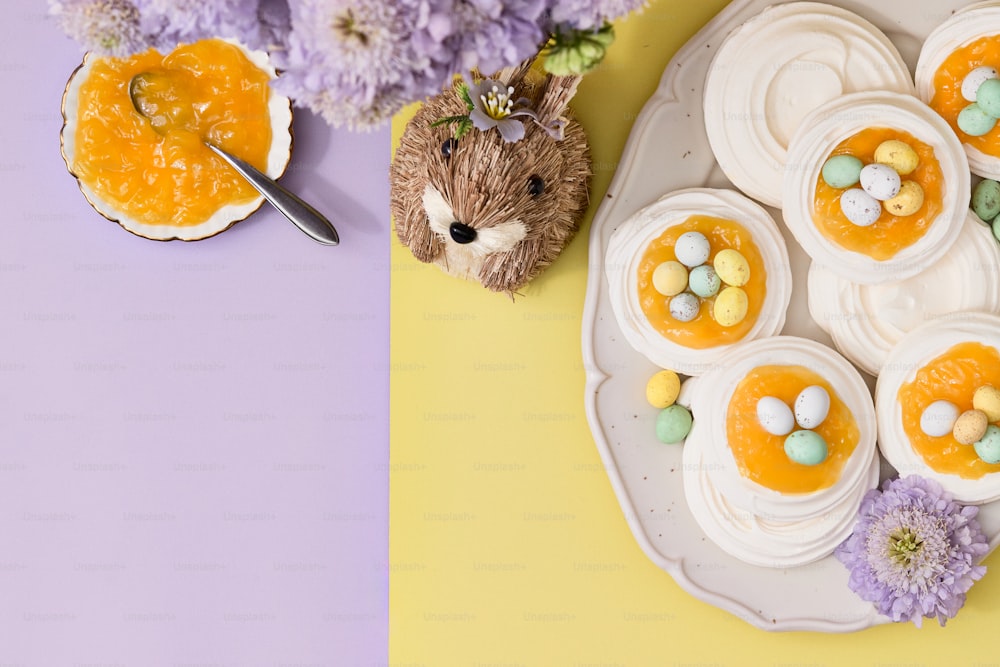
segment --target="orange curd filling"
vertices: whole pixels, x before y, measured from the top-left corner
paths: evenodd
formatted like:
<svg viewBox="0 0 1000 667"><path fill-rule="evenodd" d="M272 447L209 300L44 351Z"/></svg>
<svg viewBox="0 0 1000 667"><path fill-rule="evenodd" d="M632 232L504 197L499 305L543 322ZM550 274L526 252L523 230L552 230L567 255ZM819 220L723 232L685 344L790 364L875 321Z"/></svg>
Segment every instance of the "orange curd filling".
<svg viewBox="0 0 1000 667"><path fill-rule="evenodd" d="M848 154L858 158L866 165L873 163L875 150L882 142L893 139L902 141L914 149L919 157L919 164L913 172L901 177L903 181L913 180L923 188L925 198L923 205L916 213L906 216L893 216L885 210L874 224L864 227L851 223L841 210L840 198L845 190L829 186L820 175L817 180L814 199L813 220L818 230L828 239L844 249L864 254L878 261L886 261L916 242L923 236L943 207L943 177L932 147L903 131L887 128L868 128L846 139L834 149L830 156Z"/></svg>
<svg viewBox="0 0 1000 667"><path fill-rule="evenodd" d="M694 349L703 349L739 341L752 329L761 311L765 299L766 272L763 259L750 234L743 226L733 221L709 216L697 215L667 229L647 247L640 261L638 272L638 285L640 305L645 315L656 330L670 341ZM750 279L742 288L747 294L749 306L746 317L734 326L724 327L715 320L713 312L715 297L702 299L698 315L691 322L681 322L673 318L669 311L669 298L662 295L653 287L652 276L658 264L675 259L674 246L680 235L694 230L705 235L710 242L711 250L708 263L712 263L716 254L723 249L730 248L737 250L746 258L750 267Z"/></svg>
<svg viewBox="0 0 1000 667"><path fill-rule="evenodd" d="M815 492L832 486L839 478L843 468L859 441L860 433L853 415L826 380L806 367L795 365L768 365L755 368L739 383L729 403L727 413L727 440L739 470L744 477L778 492L791 494ZM756 409L758 401L765 396L773 396L793 408L795 399L802 390L811 385L820 385L829 393L831 401L829 414L819 426L813 430L827 440L828 456L823 463L813 466L796 463L787 456L784 450L785 436L770 435L760 424Z"/></svg>
<svg viewBox="0 0 1000 667"><path fill-rule="evenodd" d="M95 62L79 90L79 106L72 171L102 199L142 223L186 226L202 223L225 204L246 202L258 196L256 190L201 142L201 137L265 171L271 139L268 74L249 61L238 47L214 38L179 47L166 57L153 50L127 58L103 58ZM129 81L138 73L151 73L147 94L161 104L154 118L160 131L135 110L129 95Z"/></svg>
<svg viewBox="0 0 1000 667"><path fill-rule="evenodd" d="M1000 464L989 464L980 459L972 446L959 444L950 433L940 437L927 436L920 428L920 418L927 406L937 400L947 400L957 406L960 412L972 409L973 393L982 385L996 385L1000 379L1000 354L995 348L973 342L957 344L918 370L912 382L902 384L897 395L902 411L903 429L914 451L936 472L954 474L966 479L978 479L987 474L1000 471Z"/></svg>
<svg viewBox="0 0 1000 667"><path fill-rule="evenodd" d="M929 105L948 122L962 142L979 150L988 155L1000 156L1000 124L982 136L972 136L960 131L957 122L959 112L971 103L962 96L961 87L964 79L974 69L981 66L1000 67L1000 36L995 35L980 38L954 50L942 63L935 73L933 81L934 93Z"/></svg>

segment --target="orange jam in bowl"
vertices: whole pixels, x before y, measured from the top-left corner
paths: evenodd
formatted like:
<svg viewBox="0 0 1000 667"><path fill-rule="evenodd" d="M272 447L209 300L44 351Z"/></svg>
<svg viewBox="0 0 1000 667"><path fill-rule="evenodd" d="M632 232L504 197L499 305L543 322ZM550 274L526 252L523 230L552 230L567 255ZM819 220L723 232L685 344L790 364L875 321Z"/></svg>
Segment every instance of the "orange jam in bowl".
<svg viewBox="0 0 1000 667"><path fill-rule="evenodd" d="M836 483L860 440L859 428L851 411L826 380L814 371L800 365L764 365L752 369L738 384L729 401L726 417L726 433L728 444L740 473L746 478L774 491L787 494L805 494L827 489ZM764 396L774 396L791 407L800 392L811 384L825 388L831 398L828 416L813 430L823 437L828 447L828 455L824 462L813 466L802 465L791 460L784 451L784 436L775 436L764 430L757 417L757 403Z"/></svg>
<svg viewBox="0 0 1000 667"><path fill-rule="evenodd" d="M767 275L764 260L749 231L736 221L703 215L692 215L682 222L668 228L647 246L638 265L638 293L640 306L646 318L658 333L672 342L693 349L703 349L738 342L752 329L761 312L765 300ZM680 322L672 317L669 310L669 298L662 295L653 286L652 275L657 266L664 262L676 259L674 247L680 235L694 230L705 235L712 247L708 262L712 263L716 254L723 249L730 248L737 250L746 258L750 268L750 279L742 288L747 295L749 307L746 317L736 325L726 327L716 321L713 312L715 297L701 299L698 315L689 322Z"/></svg>
<svg viewBox="0 0 1000 667"><path fill-rule="evenodd" d="M994 348L975 341L955 345L919 369L913 380L902 384L898 392L898 399L901 407L903 428L912 448L930 468L940 473L953 474L965 479L980 479L986 474L1000 471L1000 464L989 464L980 459L972 446L959 444L951 433L938 437L927 436L920 427L920 418L927 406L937 400L947 400L957 406L961 413L972 408L973 393L982 385L996 385L1000 379L1000 353Z"/></svg>
<svg viewBox="0 0 1000 667"><path fill-rule="evenodd" d="M933 75L933 95L928 105L944 118L963 142L987 155L1000 156L1000 124L982 136L972 136L961 131L958 126L958 113L971 103L962 96L961 88L964 79L972 70L984 65L996 67L1000 66L1000 35L992 35L979 38L952 51L944 60Z"/></svg>
<svg viewBox="0 0 1000 667"><path fill-rule="evenodd" d="M906 216L894 216L885 210L874 224L864 227L851 223L841 210L840 198L845 190L829 186L820 175L817 179L813 204L813 223L826 239L847 250L864 254L878 261L889 260L921 239L943 209L944 189L942 170L932 147L904 131L888 128L867 128L847 138L836 147L829 156L848 154L860 159L864 164L873 164L875 149L886 140L899 140L913 148L919 156L919 163L916 169L901 179L916 181L924 191L924 203L916 213Z"/></svg>
<svg viewBox="0 0 1000 667"><path fill-rule="evenodd" d="M180 46L165 57L153 49L127 58L88 57L68 84L64 104L63 152L70 172L77 177L85 194L99 212L122 223L129 230L151 238L200 238L220 231L258 208L262 199L244 179L204 144L206 140L276 178L288 162L290 111L286 99L272 94L269 83L274 73L261 52L250 52L232 42L211 39ZM142 97L156 101L143 115L137 111L130 96L130 83L136 74L148 75Z"/></svg>

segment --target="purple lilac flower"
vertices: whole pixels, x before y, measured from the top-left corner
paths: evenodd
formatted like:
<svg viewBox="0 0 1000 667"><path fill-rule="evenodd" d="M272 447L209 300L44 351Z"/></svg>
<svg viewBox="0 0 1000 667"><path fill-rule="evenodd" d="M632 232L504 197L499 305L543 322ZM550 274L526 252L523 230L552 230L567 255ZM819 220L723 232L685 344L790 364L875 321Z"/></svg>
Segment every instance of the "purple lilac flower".
<svg viewBox="0 0 1000 667"><path fill-rule="evenodd" d="M612 21L646 5L646 0L549 0L549 10L552 23L558 25L584 30L599 29L604 23Z"/></svg>
<svg viewBox="0 0 1000 667"><path fill-rule="evenodd" d="M140 27L140 15L135 5L128 0L49 0L49 12L56 20L63 31L85 49L104 55L123 56L148 48L151 42Z"/></svg>
<svg viewBox="0 0 1000 667"><path fill-rule="evenodd" d="M967 590L986 572L984 567L976 563L990 550L976 518L978 507L957 504L935 481L915 476L886 481L882 488L869 491L862 500L858 521L850 537L835 550L835 556L850 569L849 587L864 599L874 603L878 611L896 621L913 621L919 628L923 618L937 618L941 625L955 616L965 602Z"/></svg>

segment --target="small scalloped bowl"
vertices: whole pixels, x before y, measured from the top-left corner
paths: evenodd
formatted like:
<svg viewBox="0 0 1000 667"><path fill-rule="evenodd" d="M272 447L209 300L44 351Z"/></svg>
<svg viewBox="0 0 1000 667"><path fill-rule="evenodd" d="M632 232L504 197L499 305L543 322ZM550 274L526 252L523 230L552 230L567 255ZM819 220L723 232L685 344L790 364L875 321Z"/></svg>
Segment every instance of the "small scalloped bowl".
<svg viewBox="0 0 1000 667"><path fill-rule="evenodd" d="M787 247L776 223L767 211L754 201L734 190L705 188L689 188L672 192L633 214L618 227L609 239L605 267L611 304L617 322L629 344L653 363L692 376L700 375L713 367L716 360L730 348L743 342L777 334L783 328L791 295L792 279ZM763 300L756 320L739 340L701 348L689 347L669 339L656 329L645 314L640 303L638 270L643 254L665 231L682 224L692 216L707 216L737 222L750 236L760 255L766 275Z"/></svg>
<svg viewBox="0 0 1000 667"><path fill-rule="evenodd" d="M853 283L874 284L902 280L917 275L941 259L957 241L966 218L971 194L971 179L965 153L958 139L944 120L915 97L887 92L864 92L844 96L808 116L792 140L789 151L789 166L783 186L783 219L808 256ZM814 222L814 198L822 167L827 159L841 143L861 132L874 128L885 128L906 133L931 148L940 167L942 184L941 209L928 225L921 236L884 260L847 248L825 236Z"/></svg>
<svg viewBox="0 0 1000 667"><path fill-rule="evenodd" d="M103 57L88 53L69 79L62 100L63 127L60 134L62 155L69 172L77 181L83 195L95 210L107 219L117 223L129 232L148 239L165 241L174 240L193 241L208 238L224 231L236 223L247 218L263 204L264 198L258 195L251 199L223 205L202 222L190 225L166 224L152 224L138 220L113 203L104 199L79 177L74 168L77 145L76 135L80 88L87 79L94 64ZM289 163L292 146L291 120L292 113L290 100L271 89L268 100L268 110L272 132L271 143L267 153L265 173L272 178L280 177ZM221 40L238 47L253 65L262 70L273 80L277 75L266 52L251 50L234 40Z"/></svg>

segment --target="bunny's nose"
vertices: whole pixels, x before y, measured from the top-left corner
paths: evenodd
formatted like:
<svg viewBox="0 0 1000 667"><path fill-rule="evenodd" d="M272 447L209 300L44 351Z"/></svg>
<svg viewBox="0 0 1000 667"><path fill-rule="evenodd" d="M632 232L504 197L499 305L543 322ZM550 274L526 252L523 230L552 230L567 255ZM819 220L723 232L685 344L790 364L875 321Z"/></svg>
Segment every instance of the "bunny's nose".
<svg viewBox="0 0 1000 667"><path fill-rule="evenodd" d="M455 221L450 224L449 230L451 238L458 244L467 244L473 242L476 238L477 234L476 230L469 226L457 221Z"/></svg>

